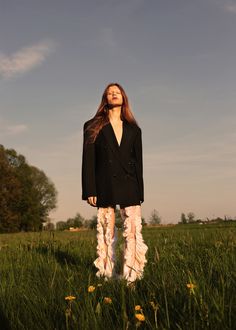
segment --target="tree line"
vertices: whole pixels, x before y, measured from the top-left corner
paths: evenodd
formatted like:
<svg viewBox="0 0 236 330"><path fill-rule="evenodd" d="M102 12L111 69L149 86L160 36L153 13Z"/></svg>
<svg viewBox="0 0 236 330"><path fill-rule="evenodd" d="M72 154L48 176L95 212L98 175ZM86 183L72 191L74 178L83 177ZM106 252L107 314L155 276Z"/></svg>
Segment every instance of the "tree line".
<svg viewBox="0 0 236 330"><path fill-rule="evenodd" d="M56 207L57 199L57 192L54 183L48 178L44 172L36 167L29 164L24 156L18 153L13 149L5 149L3 145L0 145L0 232L35 231L42 230L44 224L47 220L50 211Z"/></svg>
<svg viewBox="0 0 236 330"><path fill-rule="evenodd" d="M177 223L180 224L194 224L198 223L202 224L207 223L209 224L214 223L229 222L236 221L236 217L224 216L224 218L218 217L213 218L211 219L207 217L205 220L201 219L197 219L194 213L192 212L188 212L186 216L185 213L181 213L181 217L179 222Z"/></svg>
<svg viewBox="0 0 236 330"><path fill-rule="evenodd" d="M75 217L69 218L65 221L59 221L55 224L49 221L46 225L45 228L47 230L60 230L58 231L68 230L71 228L81 228L96 229L97 221L97 216L95 215L90 219L85 219L80 213L76 213ZM149 216L147 223L144 217L141 217L142 223L143 226L152 225L157 225L161 223L161 218L157 210L155 209L151 212L150 217ZM115 224L117 229L122 228L123 224L123 221L121 217L119 209L115 209Z"/></svg>
<svg viewBox="0 0 236 330"><path fill-rule="evenodd" d="M50 229L63 230L68 230L71 228L81 228L96 229L97 221L97 215L92 216L91 219L86 219L78 213L73 218L69 218L65 221L58 221L55 226L52 226L52 223L50 223ZM116 226L117 228L121 228L123 224L120 213L118 209L116 209L115 212L115 220ZM146 219L142 218L142 222L145 226L145 220ZM46 225L46 229L48 229L47 227Z"/></svg>

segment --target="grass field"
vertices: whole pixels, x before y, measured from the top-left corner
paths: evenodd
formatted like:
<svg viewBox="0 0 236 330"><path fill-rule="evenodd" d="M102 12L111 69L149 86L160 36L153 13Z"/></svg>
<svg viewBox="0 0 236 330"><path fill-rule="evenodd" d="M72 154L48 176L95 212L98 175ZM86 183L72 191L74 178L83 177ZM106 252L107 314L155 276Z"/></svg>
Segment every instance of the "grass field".
<svg viewBox="0 0 236 330"><path fill-rule="evenodd" d="M87 231L74 233L66 232L56 232L5 234L0 235L0 329L51 329L146 329L236 329L236 226L232 224L223 225L190 225L161 228L143 228L144 239L149 248L147 255L148 261L143 279L137 283L135 289L127 288L124 280L111 280L107 282L96 278L93 262L96 257L96 231ZM119 239L117 243L117 271L121 270L121 256L123 245L122 232L119 232Z"/></svg>

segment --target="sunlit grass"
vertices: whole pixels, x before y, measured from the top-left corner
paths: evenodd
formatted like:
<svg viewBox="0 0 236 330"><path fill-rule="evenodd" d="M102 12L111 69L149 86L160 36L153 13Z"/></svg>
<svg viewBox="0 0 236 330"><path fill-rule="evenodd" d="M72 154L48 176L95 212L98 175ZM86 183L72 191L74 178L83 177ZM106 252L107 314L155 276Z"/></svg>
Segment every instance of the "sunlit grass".
<svg viewBox="0 0 236 330"><path fill-rule="evenodd" d="M111 329L205 329L209 328L222 329L234 329L236 322L236 229L234 225L221 226L211 225L198 226L187 225L168 228L144 228L143 232L144 240L149 247L148 254L148 261L143 279L137 283L135 288L128 288L124 280L104 281L95 277L96 270L92 263L96 257L96 231L91 231L74 233L62 232L27 233L0 235L0 309L1 329L104 329L104 327ZM120 230L117 246L117 270L121 270L123 242Z"/></svg>

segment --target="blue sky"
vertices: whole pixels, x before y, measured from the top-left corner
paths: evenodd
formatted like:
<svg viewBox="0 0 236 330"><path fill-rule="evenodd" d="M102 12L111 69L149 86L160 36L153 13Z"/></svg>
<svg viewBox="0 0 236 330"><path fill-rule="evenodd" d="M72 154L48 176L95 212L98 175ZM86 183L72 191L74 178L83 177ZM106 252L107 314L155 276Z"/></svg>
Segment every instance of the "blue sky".
<svg viewBox="0 0 236 330"><path fill-rule="evenodd" d="M111 82L119 82L127 92L135 117L142 129L144 161L145 200L142 206L143 216L147 219L154 208L158 210L164 223L177 222L182 212L187 213L191 211L199 218L218 216L236 216L234 194L236 179L236 114L235 110L236 98L236 1L220 0L91 0L85 1L63 0L7 0L0 0L0 143L25 155L29 162L43 170L54 182L58 191L58 208L50 215L54 221L65 220L79 212L87 218L96 213L96 209L81 200L81 177L82 131L83 123L95 114L105 86Z"/></svg>

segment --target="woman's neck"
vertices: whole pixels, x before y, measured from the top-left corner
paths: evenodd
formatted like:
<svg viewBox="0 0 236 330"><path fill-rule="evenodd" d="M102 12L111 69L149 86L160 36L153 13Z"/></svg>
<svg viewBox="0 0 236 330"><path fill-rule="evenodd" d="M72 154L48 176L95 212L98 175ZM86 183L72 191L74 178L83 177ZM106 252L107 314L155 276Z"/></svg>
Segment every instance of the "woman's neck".
<svg viewBox="0 0 236 330"><path fill-rule="evenodd" d="M109 118L110 122L117 123L117 122L121 122L121 107L115 107L111 109L109 109Z"/></svg>

